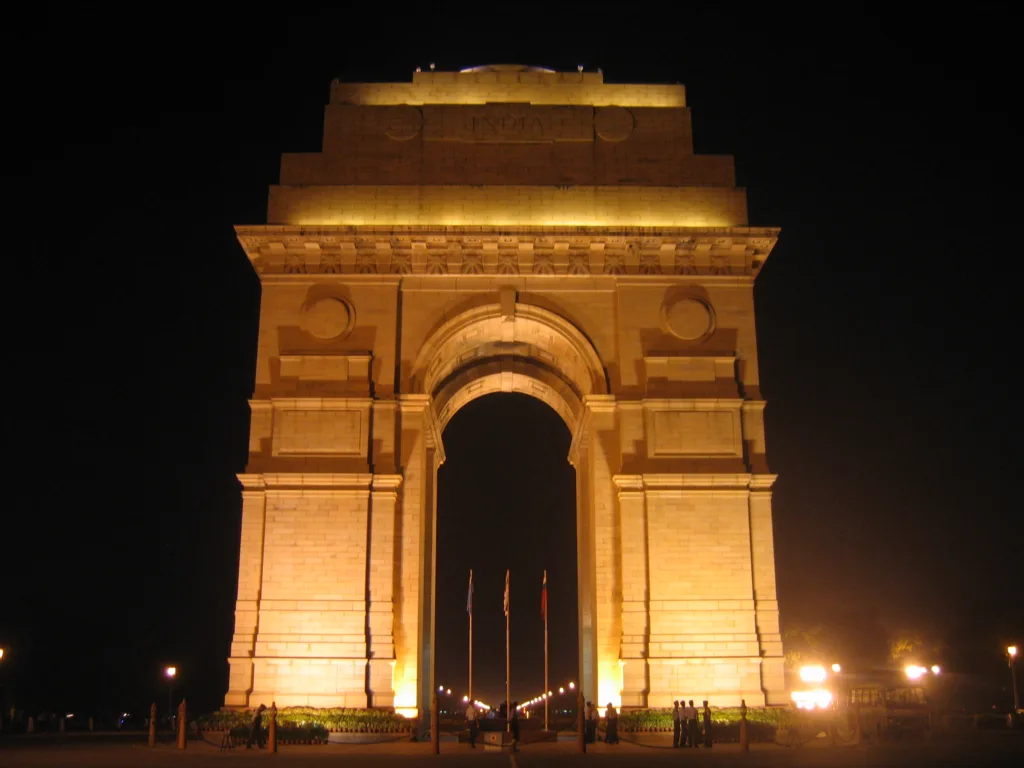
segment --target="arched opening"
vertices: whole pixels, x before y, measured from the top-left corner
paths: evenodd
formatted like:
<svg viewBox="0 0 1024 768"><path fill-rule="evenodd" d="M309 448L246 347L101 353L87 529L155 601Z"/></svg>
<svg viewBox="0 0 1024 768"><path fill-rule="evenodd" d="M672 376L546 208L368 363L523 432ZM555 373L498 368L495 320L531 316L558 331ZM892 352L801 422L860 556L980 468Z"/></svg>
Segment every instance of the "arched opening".
<svg viewBox="0 0 1024 768"><path fill-rule="evenodd" d="M434 679L441 709L458 710L469 691L467 594L469 569L474 571L473 620L473 697L496 707L505 699L505 622L503 603L505 569L511 571L511 698L521 702L542 693L544 683L544 640L541 607L542 573L548 573L549 685L556 695L549 706L553 723L556 710L575 706L567 682L578 680L579 656L577 596L576 483L574 467L567 461L571 435L562 416L540 399L513 392L496 392L466 402L448 419L443 432L446 459L437 476L436 647ZM557 696L559 686L565 686L566 695Z"/></svg>

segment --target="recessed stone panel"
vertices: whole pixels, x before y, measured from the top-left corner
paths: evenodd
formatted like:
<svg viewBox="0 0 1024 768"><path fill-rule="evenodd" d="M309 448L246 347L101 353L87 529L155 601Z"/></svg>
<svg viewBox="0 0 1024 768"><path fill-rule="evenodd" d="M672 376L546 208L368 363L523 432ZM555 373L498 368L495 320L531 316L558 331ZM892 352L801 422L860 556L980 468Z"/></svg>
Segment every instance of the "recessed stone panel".
<svg viewBox="0 0 1024 768"><path fill-rule="evenodd" d="M275 415L274 440L276 455L315 454L342 455L361 455L364 451L361 443L362 425L362 413L356 410L281 410Z"/></svg>
<svg viewBox="0 0 1024 768"><path fill-rule="evenodd" d="M654 457L737 455L739 448L737 414L732 411L687 411L668 410L653 412L651 416L652 433L650 454Z"/></svg>

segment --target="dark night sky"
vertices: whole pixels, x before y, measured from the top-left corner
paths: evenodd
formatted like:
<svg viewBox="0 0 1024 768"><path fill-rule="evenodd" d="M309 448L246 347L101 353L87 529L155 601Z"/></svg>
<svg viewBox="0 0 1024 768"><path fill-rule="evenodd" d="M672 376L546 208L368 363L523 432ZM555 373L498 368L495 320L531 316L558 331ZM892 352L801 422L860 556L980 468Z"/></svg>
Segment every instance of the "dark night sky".
<svg viewBox="0 0 1024 768"><path fill-rule="evenodd" d="M1008 683L1000 650L1010 638L1024 643L1020 578L1022 530L1015 471L1023 425L1012 370L1018 350L1015 195L1021 172L1007 20L998 15L898 18L854 6L772 17L685 5L673 25L635 5L606 12L504 11L491 20L431 5L413 13L344 13L302 18L232 16L231 22L167 12L159 19L63 14L47 27L47 66L10 60L7 181L8 405L14 461L3 518L0 642L12 648L0 671L0 686L31 707L134 706L160 693L159 665L172 660L183 669L182 685L200 708L215 707L225 688L236 574L240 503L234 474L245 466L259 289L231 226L263 223L268 185L276 182L280 153L318 150L330 80L406 80L417 65L451 69L483 63L520 62L567 70L602 67L608 82L683 82L693 111L697 152L734 154L754 225L781 226L783 235L756 284L758 331L770 464L779 475L774 506L780 601L785 625L828 619L866 626L921 625L948 642L946 667ZM541 568L552 573L552 683L575 675L573 475L565 460L568 433L538 404L488 398L459 413L445 435L449 460L441 472L439 540L439 682L464 685L465 571L477 568L479 600L498 600L477 641L479 693L502 688L500 585L506 563L516 573L518 698L532 694L541 680L537 604ZM493 544L514 511L518 512L511 540Z"/></svg>

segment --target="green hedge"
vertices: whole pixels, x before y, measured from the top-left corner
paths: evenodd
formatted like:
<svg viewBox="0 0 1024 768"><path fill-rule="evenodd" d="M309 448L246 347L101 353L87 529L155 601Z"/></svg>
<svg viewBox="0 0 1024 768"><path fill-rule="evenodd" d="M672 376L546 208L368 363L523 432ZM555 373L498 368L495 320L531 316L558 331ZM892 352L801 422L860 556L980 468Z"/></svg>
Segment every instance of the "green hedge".
<svg viewBox="0 0 1024 768"><path fill-rule="evenodd" d="M619 717L619 729L624 732L669 732L673 730L673 709L649 709L647 710L632 710L621 713ZM758 739L772 737L778 729L790 727L792 720L792 711L784 708L747 708L747 720L751 738ZM734 730L737 735L741 714L738 707L717 708L711 707L712 729L725 740ZM702 713L699 721L703 723Z"/></svg>
<svg viewBox="0 0 1024 768"><path fill-rule="evenodd" d="M413 722L390 711L378 710L335 708L289 707L278 710L277 721L279 733L282 728L320 728L325 732L380 733L403 733L412 731ZM248 729L255 714L255 710L234 710L211 713L196 719L202 730L232 730L239 728ZM269 710L263 714L263 726L267 727L269 720Z"/></svg>
<svg viewBox="0 0 1024 768"><path fill-rule="evenodd" d="M279 742L303 742L326 743L328 736L328 732L324 727L317 725L296 726L287 725L276 728L276 735ZM249 726L236 726L230 729L232 740L237 744L246 742L249 736L250 730ZM267 739L266 727L263 727L263 741Z"/></svg>

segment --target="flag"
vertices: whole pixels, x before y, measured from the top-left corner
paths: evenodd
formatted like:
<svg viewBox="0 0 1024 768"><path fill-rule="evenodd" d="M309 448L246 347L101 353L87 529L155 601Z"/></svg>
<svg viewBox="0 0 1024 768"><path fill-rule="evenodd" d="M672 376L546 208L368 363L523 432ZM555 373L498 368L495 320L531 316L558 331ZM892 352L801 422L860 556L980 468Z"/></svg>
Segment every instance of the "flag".
<svg viewBox="0 0 1024 768"><path fill-rule="evenodd" d="M472 569L470 569L469 576L469 581L466 608L468 614L472 613L473 585L473 574Z"/></svg>
<svg viewBox="0 0 1024 768"><path fill-rule="evenodd" d="M543 576L541 599L541 615L545 622L547 621L547 582L546 571L545 569Z"/></svg>
<svg viewBox="0 0 1024 768"><path fill-rule="evenodd" d="M505 588L504 595L504 613L507 618L509 616L510 600L510 573L507 569L506 574Z"/></svg>

